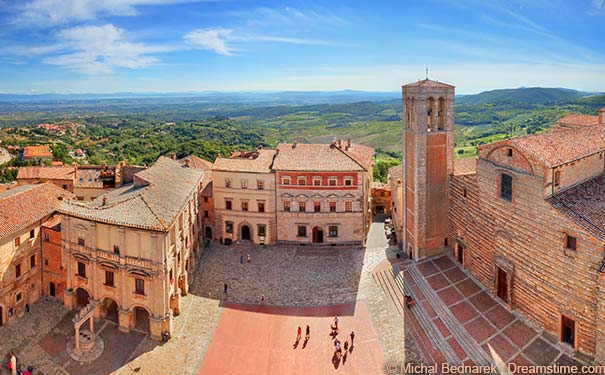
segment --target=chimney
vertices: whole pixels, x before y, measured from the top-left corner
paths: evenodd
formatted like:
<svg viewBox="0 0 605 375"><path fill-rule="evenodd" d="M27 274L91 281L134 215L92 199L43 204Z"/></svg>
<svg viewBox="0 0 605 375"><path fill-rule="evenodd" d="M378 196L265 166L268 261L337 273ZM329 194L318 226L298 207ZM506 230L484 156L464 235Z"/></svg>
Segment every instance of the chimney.
<svg viewBox="0 0 605 375"><path fill-rule="evenodd" d="M185 159L184 163L185 167L189 168L190 166L190 159Z"/></svg>
<svg viewBox="0 0 605 375"><path fill-rule="evenodd" d="M604 107L599 110L599 124L605 124L605 107Z"/></svg>
<svg viewBox="0 0 605 375"><path fill-rule="evenodd" d="M349 137L346 141L345 151L346 150L347 150L351 148L351 141Z"/></svg>

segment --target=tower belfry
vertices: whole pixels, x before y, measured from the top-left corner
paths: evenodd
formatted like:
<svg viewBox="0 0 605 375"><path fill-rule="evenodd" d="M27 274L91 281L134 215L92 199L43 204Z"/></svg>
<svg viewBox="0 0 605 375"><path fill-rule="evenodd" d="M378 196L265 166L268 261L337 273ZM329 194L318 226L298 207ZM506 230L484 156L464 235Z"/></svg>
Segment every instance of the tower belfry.
<svg viewBox="0 0 605 375"><path fill-rule="evenodd" d="M427 79L402 86L403 118L403 232L403 248L410 257L416 260L440 253L448 247L448 211L449 207L448 190L449 176L453 173L454 133L454 86L428 79L428 67L426 71Z"/></svg>

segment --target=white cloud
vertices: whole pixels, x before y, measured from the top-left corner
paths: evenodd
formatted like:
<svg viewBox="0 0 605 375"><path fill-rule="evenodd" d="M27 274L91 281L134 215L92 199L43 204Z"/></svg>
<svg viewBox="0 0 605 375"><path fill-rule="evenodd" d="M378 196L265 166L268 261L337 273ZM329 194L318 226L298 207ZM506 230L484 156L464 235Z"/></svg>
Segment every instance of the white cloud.
<svg viewBox="0 0 605 375"><path fill-rule="evenodd" d="M61 66L88 74L111 73L114 67L133 68L147 67L158 60L147 55L154 52L160 52L162 48L147 46L143 44L130 42L125 39L123 30L110 24L102 26L82 26L65 29L58 33L61 43L70 52L56 56L43 59L43 63Z"/></svg>
<svg viewBox="0 0 605 375"><path fill-rule="evenodd" d="M227 44L229 38L232 33L232 29L219 28L214 29L198 29L190 32L184 36L184 39L192 45L198 48L209 50L222 55L233 55L234 49Z"/></svg>
<svg viewBox="0 0 605 375"><path fill-rule="evenodd" d="M96 18L100 15L106 15L129 16L138 14L137 7L148 5L159 5L179 3L196 2L201 0L34 0L24 4L18 9L19 15L17 18L18 23L36 24L40 23L45 25L50 24L60 24L75 21L91 20Z"/></svg>
<svg viewBox="0 0 605 375"><path fill-rule="evenodd" d="M216 28L212 29L200 29L194 30L185 35L184 38L189 44L196 48L212 51L218 54L232 56L237 49L231 46L232 43L237 42L243 43L248 42L285 43L289 44L310 45L330 46L336 44L326 41L302 38L265 35L257 35L238 32L232 29L222 28Z"/></svg>

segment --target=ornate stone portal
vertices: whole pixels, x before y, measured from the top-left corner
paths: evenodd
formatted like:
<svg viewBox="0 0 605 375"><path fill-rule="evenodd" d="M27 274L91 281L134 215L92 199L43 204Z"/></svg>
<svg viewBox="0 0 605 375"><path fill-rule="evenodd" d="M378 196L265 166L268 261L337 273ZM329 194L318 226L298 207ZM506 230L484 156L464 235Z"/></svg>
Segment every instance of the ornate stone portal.
<svg viewBox="0 0 605 375"><path fill-rule="evenodd" d="M75 360L81 362L91 362L97 359L103 353L104 345L103 339L94 333L94 314L95 306L89 304L81 310L72 321L74 323L75 335L67 343L66 349L69 355ZM85 324L88 320L89 324L89 329L81 329L81 326Z"/></svg>

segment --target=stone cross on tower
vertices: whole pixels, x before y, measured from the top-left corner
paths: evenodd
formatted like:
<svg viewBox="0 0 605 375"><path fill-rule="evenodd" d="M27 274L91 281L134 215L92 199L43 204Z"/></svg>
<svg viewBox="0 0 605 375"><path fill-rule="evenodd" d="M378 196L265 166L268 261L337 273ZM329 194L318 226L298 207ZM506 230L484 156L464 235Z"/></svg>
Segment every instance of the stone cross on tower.
<svg viewBox="0 0 605 375"><path fill-rule="evenodd" d="M426 71L426 78L428 81L428 78L429 70L427 66Z"/></svg>

